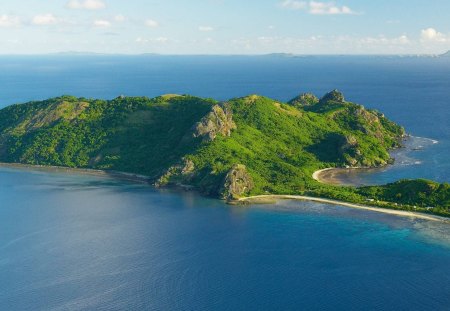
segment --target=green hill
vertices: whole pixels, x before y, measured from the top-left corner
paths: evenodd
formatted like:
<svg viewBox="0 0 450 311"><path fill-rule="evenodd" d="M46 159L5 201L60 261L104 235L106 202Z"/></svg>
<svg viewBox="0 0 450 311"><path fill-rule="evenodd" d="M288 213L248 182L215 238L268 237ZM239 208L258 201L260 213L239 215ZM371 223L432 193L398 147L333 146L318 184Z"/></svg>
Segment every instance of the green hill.
<svg viewBox="0 0 450 311"><path fill-rule="evenodd" d="M319 195L361 203L369 196L381 199L389 198L389 202L404 202L382 191L321 185L310 177L315 170L327 167L372 167L385 165L391 162L388 150L399 146L404 130L380 113L346 101L341 93L335 90L319 99L310 94L303 94L286 103L256 95L233 99L224 103L186 95L167 95L154 98L136 97L121 97L108 101L65 96L44 101L11 106L0 110L0 161L7 162L87 168L122 171L147 175L156 186L183 184L195 188L207 195L229 199L235 199L241 196L269 193L276 194L300 194ZM429 203L417 198L404 203L411 204L419 203L423 205ZM448 186L443 194L448 196Z"/></svg>
<svg viewBox="0 0 450 311"><path fill-rule="evenodd" d="M441 184L427 180L421 179L416 180L401 180L394 183L382 186L362 187L360 190L361 193L371 197L375 197L380 198L386 201L397 202L401 204L425 206L443 206L450 207L450 184L446 183Z"/></svg>

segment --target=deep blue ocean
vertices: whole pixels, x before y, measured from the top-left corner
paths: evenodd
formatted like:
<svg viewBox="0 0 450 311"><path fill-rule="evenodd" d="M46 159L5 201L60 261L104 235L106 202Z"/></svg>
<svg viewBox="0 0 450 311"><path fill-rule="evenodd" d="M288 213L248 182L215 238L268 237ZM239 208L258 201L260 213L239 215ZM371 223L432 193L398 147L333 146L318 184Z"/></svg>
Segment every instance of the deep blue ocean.
<svg viewBox="0 0 450 311"><path fill-rule="evenodd" d="M193 193L153 189L147 186L100 177L25 169L0 168L0 310L434 310L450 310L450 225L322 204L285 201L270 205L243 207L228 206L220 201L201 197ZM304 92L313 92L319 96L335 88L343 91L347 99L381 111L405 127L415 138L408 148L396 151L397 165L357 178L364 183L379 183L404 178L423 177L445 182L450 180L450 59L405 57L254 57L70 56L11 57L0 56L0 106L67 94L108 99L123 95L155 96L167 93L193 94L222 100L257 93L284 101Z"/></svg>

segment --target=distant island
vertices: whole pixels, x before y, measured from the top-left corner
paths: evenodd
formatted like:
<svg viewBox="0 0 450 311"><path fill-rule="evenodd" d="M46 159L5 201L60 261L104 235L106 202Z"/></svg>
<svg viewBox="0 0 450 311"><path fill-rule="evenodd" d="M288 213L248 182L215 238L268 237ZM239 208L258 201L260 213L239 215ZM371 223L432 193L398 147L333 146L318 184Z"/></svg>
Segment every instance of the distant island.
<svg viewBox="0 0 450 311"><path fill-rule="evenodd" d="M347 202L394 209L432 213L450 217L450 184L424 180L403 180L382 186L346 187L322 183L312 177L320 170L327 168L367 168L385 166L392 162L388 150L401 147L401 142L406 134L403 128L388 119L381 113L347 101L341 92L334 90L319 98L312 94L302 94L285 103L258 95L252 95L223 102L186 95L169 94L154 98L121 96L110 101L67 96L9 106L0 111L0 162L103 170L107 172L123 172L145 176L146 180L157 187L175 186L196 190L203 194L233 202L241 202L243 198L260 195L293 195L332 199Z"/></svg>
<svg viewBox="0 0 450 311"><path fill-rule="evenodd" d="M445 53L438 56L442 57L450 57L450 50Z"/></svg>

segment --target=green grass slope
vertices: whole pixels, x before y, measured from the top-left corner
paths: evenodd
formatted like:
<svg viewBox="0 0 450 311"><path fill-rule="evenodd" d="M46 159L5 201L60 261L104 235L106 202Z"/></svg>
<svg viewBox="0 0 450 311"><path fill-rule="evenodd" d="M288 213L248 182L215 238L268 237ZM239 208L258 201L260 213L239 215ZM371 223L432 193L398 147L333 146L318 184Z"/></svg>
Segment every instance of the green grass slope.
<svg viewBox="0 0 450 311"><path fill-rule="evenodd" d="M0 160L7 162L118 170L135 173L146 174L155 178L167 167L174 163L185 154L194 151L201 141L188 134L194 121L199 119L207 113L215 101L188 96L165 96L152 99L144 98L118 98L111 101L95 100L65 96L44 101L11 106L0 110Z"/></svg>
<svg viewBox="0 0 450 311"><path fill-rule="evenodd" d="M319 168L347 166L378 166L387 164L390 160L388 150L397 146L399 139L404 133L403 129L378 113L365 110L362 106L341 102L328 101L328 105L335 105L334 109L319 112L309 111L260 96L255 95L231 100L228 102L233 112L233 118L237 126L230 137L219 137L211 143L201 145L194 153L186 156L194 163L198 173L191 179L192 183L205 191L217 194L221 189L213 189L234 164L244 164L255 182L250 194L271 193L295 193L316 187L316 183L311 177L312 173Z"/></svg>

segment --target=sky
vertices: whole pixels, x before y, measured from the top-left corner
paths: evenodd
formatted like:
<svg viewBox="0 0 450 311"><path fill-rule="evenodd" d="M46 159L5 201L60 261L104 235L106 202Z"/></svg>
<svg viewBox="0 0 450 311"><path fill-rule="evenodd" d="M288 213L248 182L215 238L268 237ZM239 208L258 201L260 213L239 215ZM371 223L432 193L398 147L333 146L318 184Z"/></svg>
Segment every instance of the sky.
<svg viewBox="0 0 450 311"><path fill-rule="evenodd" d="M120 54L158 53L163 54L256 54L279 53L308 54L440 54L450 49L450 0L350 0L320 1L286 0L46 0L0 0L0 54L40 54L71 51Z"/></svg>

